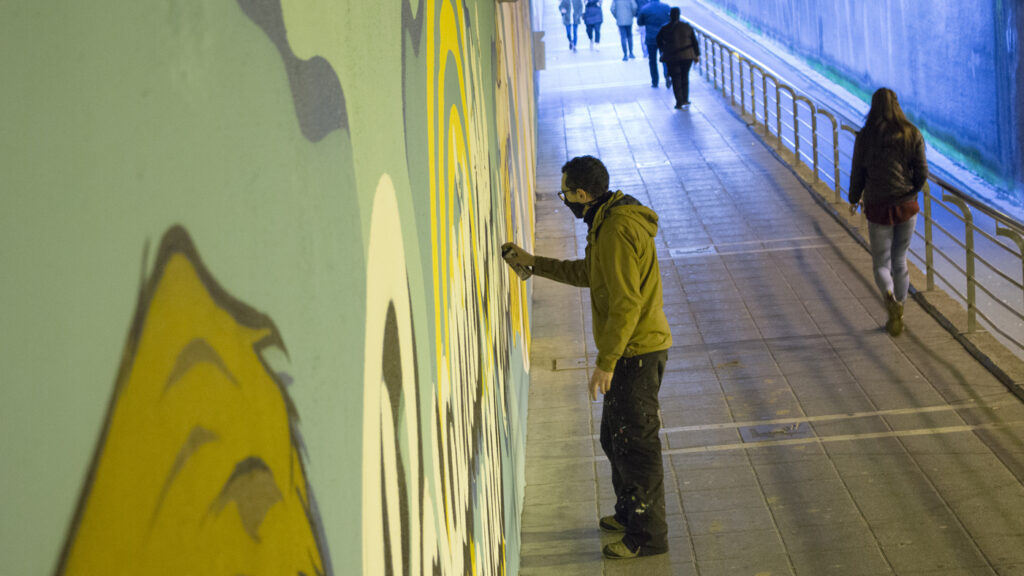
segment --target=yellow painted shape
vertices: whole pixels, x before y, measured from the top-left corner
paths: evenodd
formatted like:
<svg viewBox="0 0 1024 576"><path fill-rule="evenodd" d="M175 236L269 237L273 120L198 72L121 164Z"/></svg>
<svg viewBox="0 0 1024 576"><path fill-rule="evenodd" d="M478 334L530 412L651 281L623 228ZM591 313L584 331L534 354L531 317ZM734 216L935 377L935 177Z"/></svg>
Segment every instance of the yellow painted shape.
<svg viewBox="0 0 1024 576"><path fill-rule="evenodd" d="M300 456L291 436L291 418L285 393L263 363L258 352L260 342L277 337L271 324L247 327L213 297L190 255L177 251L157 267L151 299L140 303L135 346L130 339L101 446L97 453L91 485L84 491L78 521L69 535L63 574L171 574L321 574L324 566L309 517L306 484Z"/></svg>

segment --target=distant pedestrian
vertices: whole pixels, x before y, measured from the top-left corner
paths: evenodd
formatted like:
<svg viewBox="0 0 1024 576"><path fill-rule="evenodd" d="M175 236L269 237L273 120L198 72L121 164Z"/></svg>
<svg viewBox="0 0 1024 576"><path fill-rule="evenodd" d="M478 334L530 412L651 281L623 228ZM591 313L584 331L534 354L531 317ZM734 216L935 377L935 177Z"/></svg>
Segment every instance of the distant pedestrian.
<svg viewBox="0 0 1024 576"><path fill-rule="evenodd" d="M874 93L865 124L856 136L852 160L849 197L851 215L856 214L858 203L863 202L864 214L868 222L870 247L875 281L885 300L888 314L886 329L894 337L903 331L903 311L909 285L909 273L906 257L912 238L919 209L917 195L927 180L928 172L924 140L919 130L906 118L893 91L887 88L880 88Z"/></svg>
<svg viewBox="0 0 1024 576"><path fill-rule="evenodd" d="M577 41L578 37L578 27L582 18L583 10L582 0L560 0L559 8L566 31L569 44L569 48L572 52L576 52Z"/></svg>
<svg viewBox="0 0 1024 576"><path fill-rule="evenodd" d="M637 22L637 28L638 36L640 39L640 44L642 49L643 57L647 59L648 55L647 46L645 40L645 27ZM640 11L651 0L636 0L637 8L637 15Z"/></svg>
<svg viewBox="0 0 1024 576"><path fill-rule="evenodd" d="M590 44L590 49L594 50L594 45L600 43L600 31L603 20L603 14L601 8L601 0L586 0L586 5L583 15L583 20L586 27L586 31Z"/></svg>
<svg viewBox="0 0 1024 576"><path fill-rule="evenodd" d="M652 83L652 87L658 87L659 83L658 58L657 35L663 26L669 22L670 7L659 0L651 0L638 13L637 20L638 24L645 27L645 40ZM667 66L662 64L667 87L671 87L671 80L667 72Z"/></svg>
<svg viewBox="0 0 1024 576"><path fill-rule="evenodd" d="M623 61L634 58L632 29L634 21L638 8L635 0L613 0L610 10L614 16L619 30L623 53Z"/></svg>
<svg viewBox="0 0 1024 576"><path fill-rule="evenodd" d="M620 559L667 553L668 547L658 395L672 339L664 309L657 246L658 215L631 196L608 190L609 176L604 164L592 156L575 157L563 166L560 197L576 218L582 219L589 227L584 259L562 260L532 255L513 244L503 245L503 256L510 265L532 267L533 274L570 285L589 288L593 329L597 350L596 363L589 384L591 401L604 394L600 433L600 444L610 463L612 484L616 498L614 514L599 519L600 530L624 535L603 548L605 558Z"/></svg>
<svg viewBox="0 0 1024 576"><path fill-rule="evenodd" d="M695 61L699 61L700 53L700 48L695 32L690 24L680 20L680 8L672 7L670 11L670 22L661 29L656 38L656 42L662 53L661 59L667 66L668 77L671 78L675 99L675 108L679 109L690 104L689 98L688 77L690 68Z"/></svg>

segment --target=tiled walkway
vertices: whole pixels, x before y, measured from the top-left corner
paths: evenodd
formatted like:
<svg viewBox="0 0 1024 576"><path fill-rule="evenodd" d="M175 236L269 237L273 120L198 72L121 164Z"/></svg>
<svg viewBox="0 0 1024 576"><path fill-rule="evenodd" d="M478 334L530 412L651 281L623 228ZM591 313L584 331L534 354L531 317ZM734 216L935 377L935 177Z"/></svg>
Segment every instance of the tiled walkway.
<svg viewBox="0 0 1024 576"><path fill-rule="evenodd" d="M662 216L658 242L666 306L675 342L660 395L671 551L668 555L625 561L602 561L598 518L613 511L609 468L597 441L602 404L589 402L585 386L595 357L587 291L539 279L533 280L533 338L521 574L759 575L1024 575L1024 405L981 366L913 301L906 308L907 333L893 339L883 331L884 310L871 278L869 255L818 205L785 165L779 163L696 73L691 74L691 110L675 111L670 90L651 88L645 59L622 61L614 22L606 21L601 52L590 52L581 26L581 51L569 54L553 1L546 9L547 70L540 74L536 253L563 258L582 256L586 231L557 200L562 162L575 155L596 154L608 165L613 187L633 195Z"/></svg>

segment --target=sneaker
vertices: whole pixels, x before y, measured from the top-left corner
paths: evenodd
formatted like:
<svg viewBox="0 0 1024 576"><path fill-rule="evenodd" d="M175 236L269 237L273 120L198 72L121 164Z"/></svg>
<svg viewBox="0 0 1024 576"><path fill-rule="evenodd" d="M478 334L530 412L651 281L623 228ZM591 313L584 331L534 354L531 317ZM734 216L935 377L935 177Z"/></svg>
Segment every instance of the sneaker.
<svg viewBox="0 0 1024 576"><path fill-rule="evenodd" d="M631 59L635 59L635 55L632 53L630 53L628 57Z"/></svg>
<svg viewBox="0 0 1024 576"><path fill-rule="evenodd" d="M896 301L891 291L886 294L886 305L888 313L888 319L886 323L886 329L891 336L898 336L903 330L903 324L902 320L903 314L903 305Z"/></svg>
<svg viewBox="0 0 1024 576"><path fill-rule="evenodd" d="M628 60L628 56L624 55L622 59L622 61L626 61Z"/></svg>
<svg viewBox="0 0 1024 576"><path fill-rule="evenodd" d="M639 548L635 551L630 549L624 542L620 540L605 546L602 551L604 558L615 559L629 559L639 557Z"/></svg>
<svg viewBox="0 0 1024 576"><path fill-rule="evenodd" d="M651 83L652 88L658 88L658 83L654 82Z"/></svg>
<svg viewBox="0 0 1024 576"><path fill-rule="evenodd" d="M680 109L684 106L681 104L676 104L674 107L674 109Z"/></svg>
<svg viewBox="0 0 1024 576"><path fill-rule="evenodd" d="M609 515L600 519L599 523L599 527L602 531L610 533L621 533L625 532L625 526L616 520L615 515Z"/></svg>

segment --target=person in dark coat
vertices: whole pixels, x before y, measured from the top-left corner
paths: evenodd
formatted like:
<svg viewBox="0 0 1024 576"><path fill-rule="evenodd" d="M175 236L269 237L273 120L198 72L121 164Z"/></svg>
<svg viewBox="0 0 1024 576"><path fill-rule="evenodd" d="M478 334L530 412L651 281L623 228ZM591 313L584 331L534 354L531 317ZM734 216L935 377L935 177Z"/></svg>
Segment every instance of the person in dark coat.
<svg viewBox="0 0 1024 576"><path fill-rule="evenodd" d="M862 202L869 229L869 239L875 281L885 300L888 314L886 328L893 337L903 331L903 309L909 286L909 272L906 257L913 235L919 209L917 195L927 181L928 171L924 140L919 130L906 118L893 91L887 88L879 88L873 95L870 109L864 125L856 136L851 167L849 198L851 216L857 212L858 203Z"/></svg>
<svg viewBox="0 0 1024 576"><path fill-rule="evenodd" d="M659 0L652 0L639 10L637 18L637 24L645 27L645 39L652 83L652 87L658 87L659 81L657 35L663 26L669 22L670 7ZM663 65L667 88L671 86L671 81L667 73L667 66Z"/></svg>
<svg viewBox="0 0 1024 576"><path fill-rule="evenodd" d="M583 20L586 27L586 31L590 44L590 48L594 50L594 44L600 44L600 29L603 22L603 14L601 8L601 0L587 0L583 15Z"/></svg>
<svg viewBox="0 0 1024 576"><path fill-rule="evenodd" d="M688 96L688 76L690 68L695 61L699 61L700 53L700 47L695 32L690 24L680 20L680 8L672 7L670 11L670 21L657 33L656 42L662 53L661 60L667 67L668 77L671 81L675 97L675 108L679 109L690 104Z"/></svg>

